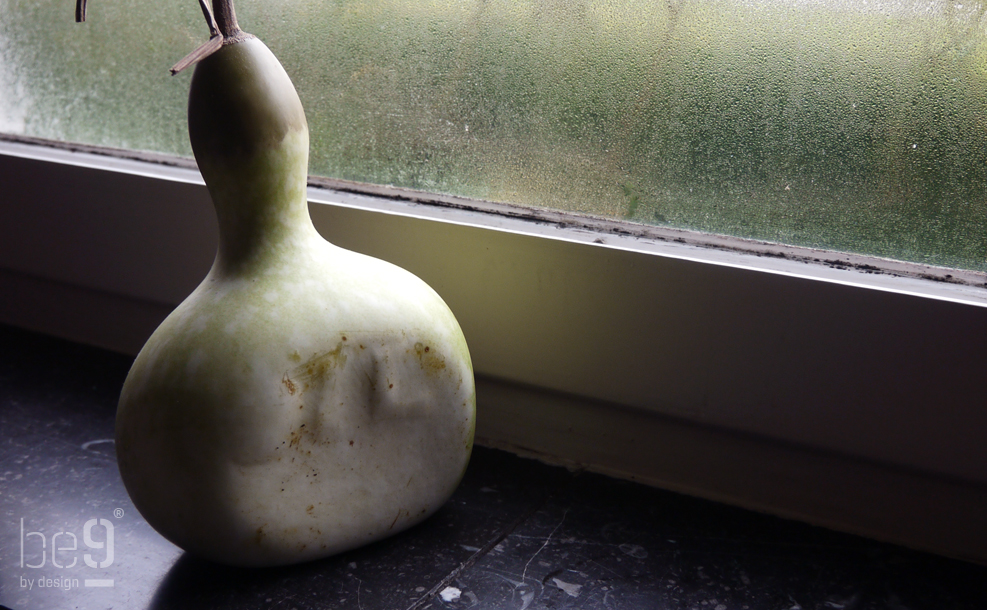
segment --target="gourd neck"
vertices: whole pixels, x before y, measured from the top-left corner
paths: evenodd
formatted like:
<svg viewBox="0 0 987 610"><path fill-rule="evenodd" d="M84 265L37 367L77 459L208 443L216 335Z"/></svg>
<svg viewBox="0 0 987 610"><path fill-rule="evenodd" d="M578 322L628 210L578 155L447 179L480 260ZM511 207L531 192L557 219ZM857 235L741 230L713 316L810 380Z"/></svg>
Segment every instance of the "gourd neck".
<svg viewBox="0 0 987 610"><path fill-rule="evenodd" d="M246 272L278 262L280 252L292 249L315 234L307 209L308 130L302 106L287 74L269 49L258 39L250 37L229 43L197 64L191 85L189 99L189 133L194 154L215 206L220 230L220 241L215 271L231 273Z"/></svg>
<svg viewBox="0 0 987 610"><path fill-rule="evenodd" d="M234 174L218 180L223 170L200 163L216 212L219 228L219 245L215 265L217 272L228 274L249 273L284 263L283 259L304 246L308 239L317 234L312 224L307 205L307 176L308 132L289 132L281 145L258 153L251 160L240 165Z"/></svg>

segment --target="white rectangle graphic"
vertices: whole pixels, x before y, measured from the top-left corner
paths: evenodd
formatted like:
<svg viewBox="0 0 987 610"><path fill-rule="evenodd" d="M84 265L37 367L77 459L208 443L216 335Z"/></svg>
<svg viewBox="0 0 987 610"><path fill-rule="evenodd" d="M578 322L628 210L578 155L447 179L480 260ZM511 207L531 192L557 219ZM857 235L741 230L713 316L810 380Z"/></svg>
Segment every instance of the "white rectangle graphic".
<svg viewBox="0 0 987 610"><path fill-rule="evenodd" d="M86 579L84 582L85 587L114 587L114 579Z"/></svg>

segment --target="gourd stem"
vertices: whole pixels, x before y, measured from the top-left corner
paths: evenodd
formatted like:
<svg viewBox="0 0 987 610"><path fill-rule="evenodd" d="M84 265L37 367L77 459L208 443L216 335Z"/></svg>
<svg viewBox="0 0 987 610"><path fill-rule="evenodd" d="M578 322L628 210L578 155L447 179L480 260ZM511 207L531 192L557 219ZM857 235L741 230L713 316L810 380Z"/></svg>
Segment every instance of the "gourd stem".
<svg viewBox="0 0 987 610"><path fill-rule="evenodd" d="M241 31L238 25L232 0L213 0L213 12L220 31L224 38L231 39L237 38L237 36Z"/></svg>

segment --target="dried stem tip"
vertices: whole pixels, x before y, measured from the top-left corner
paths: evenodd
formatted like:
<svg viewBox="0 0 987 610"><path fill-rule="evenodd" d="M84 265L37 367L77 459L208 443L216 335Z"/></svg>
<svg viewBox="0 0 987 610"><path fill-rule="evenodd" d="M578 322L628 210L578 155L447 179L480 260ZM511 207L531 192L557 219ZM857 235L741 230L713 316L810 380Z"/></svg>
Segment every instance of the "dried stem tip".
<svg viewBox="0 0 987 610"><path fill-rule="evenodd" d="M219 27L209 6L207 0L199 0L200 7L205 18L210 31L210 36L213 37L220 36L220 32Z"/></svg>

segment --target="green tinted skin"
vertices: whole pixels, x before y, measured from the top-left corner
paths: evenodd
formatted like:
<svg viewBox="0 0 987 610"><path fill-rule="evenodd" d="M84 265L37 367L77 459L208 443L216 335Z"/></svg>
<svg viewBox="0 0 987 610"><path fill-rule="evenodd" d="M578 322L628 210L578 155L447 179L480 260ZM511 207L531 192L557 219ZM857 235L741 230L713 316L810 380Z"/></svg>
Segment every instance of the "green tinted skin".
<svg viewBox="0 0 987 610"><path fill-rule="evenodd" d="M207 278L159 327L138 356L121 393L117 419L117 447L121 475L136 506L151 525L179 547L218 562L249 566L285 565L331 555L396 533L426 518L449 498L464 473L473 443L475 399L472 366L463 334L446 304L420 279L390 264L325 243L312 226L306 203L308 132L302 107L286 73L264 44L251 37L229 44L197 65L189 98L190 136L197 161L215 205L221 233L217 258Z"/></svg>

